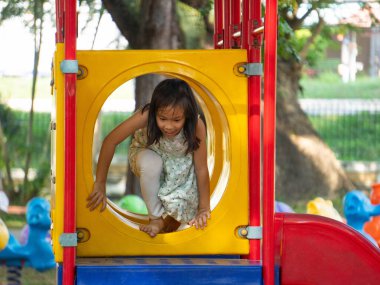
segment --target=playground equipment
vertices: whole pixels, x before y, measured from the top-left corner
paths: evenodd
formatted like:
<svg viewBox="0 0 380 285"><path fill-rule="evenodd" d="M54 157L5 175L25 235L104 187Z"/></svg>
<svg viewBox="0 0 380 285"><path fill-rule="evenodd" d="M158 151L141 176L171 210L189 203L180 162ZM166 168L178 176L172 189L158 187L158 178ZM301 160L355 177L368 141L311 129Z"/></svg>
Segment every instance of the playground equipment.
<svg viewBox="0 0 380 285"><path fill-rule="evenodd" d="M1 218L0 219L0 251L4 249L6 246L9 240L9 232L5 224ZM0 191L0 214L1 212L1 211L6 212L8 211L9 202L8 198L5 193L1 190Z"/></svg>
<svg viewBox="0 0 380 285"><path fill-rule="evenodd" d="M277 201L275 201L275 212L278 213L294 213L294 210L287 204L283 202Z"/></svg>
<svg viewBox="0 0 380 285"><path fill-rule="evenodd" d="M9 239L9 232L4 222L0 218L0 251L4 249L8 243Z"/></svg>
<svg viewBox="0 0 380 285"><path fill-rule="evenodd" d="M373 216L371 220L364 225L364 231L370 235L377 243L380 248L380 215L376 216ZM378 183L373 185L372 184L372 189L370 197L370 200L373 205L380 205L380 184Z"/></svg>
<svg viewBox="0 0 380 285"><path fill-rule="evenodd" d="M317 197L307 203L307 211L305 211L309 214L313 214L322 216L330 218L336 220L340 222L344 222L342 218L336 209L335 209L331 200L326 200L320 197Z"/></svg>
<svg viewBox="0 0 380 285"><path fill-rule="evenodd" d="M57 1L57 41L53 72L55 108L52 114L52 142L54 155L52 159L52 188L53 248L58 267L58 282L64 284L152 284L156 283L173 284L347 284L376 284L380 277L380 252L361 235L344 224L322 217L289 213L274 214L276 67L277 0L266 0L264 27L261 21L261 0L215 0L215 50L127 51L76 51L76 4L74 0ZM207 228L201 231L186 227L171 233L160 234L153 239L138 230L138 225L146 221L146 216L125 211L110 202L104 212L90 212L86 207L86 198L93 186L92 151L96 118L108 96L124 82L148 73L156 73L171 77L178 77L188 82L194 90L205 116L208 129L208 153L210 158L211 202L212 218ZM263 31L265 40L264 51L264 73L262 74L261 51ZM264 102L262 110L261 93L262 75L264 75Z"/></svg>
<svg viewBox="0 0 380 285"><path fill-rule="evenodd" d="M354 228L374 244L377 245L377 243L368 233L364 231L364 225L370 220L372 216L380 216L380 205L375 206L371 204L369 198L360 191L355 190L350 192L345 195L344 200L344 214L347 220L347 224Z"/></svg>
<svg viewBox="0 0 380 285"><path fill-rule="evenodd" d="M148 213L145 203L141 197L136 195L127 195L123 197L122 197L118 203L118 206L122 209L126 210L133 213L147 215Z"/></svg>
<svg viewBox="0 0 380 285"><path fill-rule="evenodd" d="M46 239L48 233L50 229L51 222L50 217L50 203L45 199L37 197L30 200L27 205L26 219L29 226L29 233L27 241L25 245L20 244L13 234L9 234L9 239L4 249L0 251L0 262L6 266L20 268L23 266L31 267L39 271L43 271L49 269L54 268L56 265L50 241Z"/></svg>

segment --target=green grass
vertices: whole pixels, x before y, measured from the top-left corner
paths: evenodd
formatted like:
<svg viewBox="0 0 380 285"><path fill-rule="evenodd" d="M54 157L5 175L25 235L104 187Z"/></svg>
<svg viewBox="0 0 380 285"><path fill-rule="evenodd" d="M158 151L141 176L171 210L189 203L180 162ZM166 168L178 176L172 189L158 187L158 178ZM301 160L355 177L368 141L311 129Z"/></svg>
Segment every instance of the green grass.
<svg viewBox="0 0 380 285"><path fill-rule="evenodd" d="M380 152L380 145L379 141L380 131L380 114L363 112L352 115L340 115L337 109L337 114L309 116L311 122L322 138L331 148L335 153L338 159L344 161L353 161L357 160L366 161L372 161L377 159ZM378 78L358 77L355 82L343 83L338 75L332 72L326 72L316 77L305 77L300 81L304 91L300 98L327 99L361 99L365 100L372 99L380 99L380 81Z"/></svg>
<svg viewBox="0 0 380 285"><path fill-rule="evenodd" d="M52 285L56 284L56 269L51 269L43 272L39 272L35 270L32 268L23 268L21 271L21 277L20 279L21 283L19 284L28 285ZM0 284L7 284L7 279L6 281L7 273L7 268L4 266L0 266ZM11 283L14 284L16 283Z"/></svg>
<svg viewBox="0 0 380 285"><path fill-rule="evenodd" d="M18 99L23 98L27 98L27 99L31 98L32 78L30 77L8 77L0 76L0 99L5 100L12 98L16 98ZM48 99L51 95L50 78L46 77L41 77L37 79L36 93L37 91L36 98L43 99Z"/></svg>
<svg viewBox="0 0 380 285"><path fill-rule="evenodd" d="M26 223L26 219L25 215L8 214L8 213L1 212L0 217L7 226L9 228L21 229Z"/></svg>
<svg viewBox="0 0 380 285"><path fill-rule="evenodd" d="M310 98L333 99L331 98L340 99L380 99L380 81L378 78L358 77L355 82L343 83L338 75L334 73L329 72L320 75L314 78L311 78L304 76L301 81L301 85L303 89L303 94L301 94L300 98Z"/></svg>
<svg viewBox="0 0 380 285"><path fill-rule="evenodd" d="M380 152L380 144L378 143L380 135L380 113L374 114L366 112L362 112L354 115L346 115L340 116L336 115L322 116L311 116L309 117L313 125L327 144L333 149L339 159L345 161L353 161L357 160L368 161L372 161L378 159L378 155Z"/></svg>
<svg viewBox="0 0 380 285"><path fill-rule="evenodd" d="M31 97L32 77L10 77L0 76L0 99L4 101L11 98L18 99L30 99ZM36 99L47 99L51 97L51 90L50 81L51 81L50 77L39 77L37 81L36 92ZM128 81L119 87L110 95L115 99L134 99L134 90L132 81Z"/></svg>

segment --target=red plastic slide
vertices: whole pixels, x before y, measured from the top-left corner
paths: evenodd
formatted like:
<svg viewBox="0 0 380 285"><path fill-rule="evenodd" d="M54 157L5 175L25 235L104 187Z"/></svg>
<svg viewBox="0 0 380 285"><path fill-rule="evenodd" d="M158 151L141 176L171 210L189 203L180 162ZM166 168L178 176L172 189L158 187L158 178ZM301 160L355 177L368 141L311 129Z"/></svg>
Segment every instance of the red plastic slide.
<svg viewBox="0 0 380 285"><path fill-rule="evenodd" d="M314 215L302 214L279 213L275 215L276 247L276 263L280 268L280 284L287 285L297 285L304 284L311 285L322 284L347 285L351 284L370 285L375 285L380 284L380 250L371 243L357 231L347 225L328 218Z"/></svg>

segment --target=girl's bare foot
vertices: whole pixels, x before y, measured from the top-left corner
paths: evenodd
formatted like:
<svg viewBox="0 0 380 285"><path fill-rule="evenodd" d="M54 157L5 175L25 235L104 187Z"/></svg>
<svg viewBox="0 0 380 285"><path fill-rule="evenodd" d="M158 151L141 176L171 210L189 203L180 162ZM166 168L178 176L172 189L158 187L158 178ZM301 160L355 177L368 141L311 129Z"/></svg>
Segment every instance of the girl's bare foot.
<svg viewBox="0 0 380 285"><path fill-rule="evenodd" d="M142 225L138 228L142 231L146 233L152 237L154 237L159 233L161 232L165 225L164 221L162 217L155 219L150 219L149 224L147 225Z"/></svg>

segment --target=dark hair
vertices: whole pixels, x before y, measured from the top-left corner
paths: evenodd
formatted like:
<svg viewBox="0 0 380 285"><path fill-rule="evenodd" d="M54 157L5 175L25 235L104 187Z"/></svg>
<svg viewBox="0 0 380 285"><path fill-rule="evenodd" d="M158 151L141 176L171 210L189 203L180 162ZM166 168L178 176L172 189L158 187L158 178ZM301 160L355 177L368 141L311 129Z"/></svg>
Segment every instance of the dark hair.
<svg viewBox="0 0 380 285"><path fill-rule="evenodd" d="M198 119L198 107L193 93L189 85L184 81L180 79L167 79L160 82L155 88L153 92L151 102L143 107L142 112L149 109L147 130L148 146L158 142L163 135L157 124L156 119L157 111L162 108L171 107L181 107L184 111L185 121L183 129L185 138L188 145L187 153L191 152L199 148L200 141L196 136L196 127Z"/></svg>

